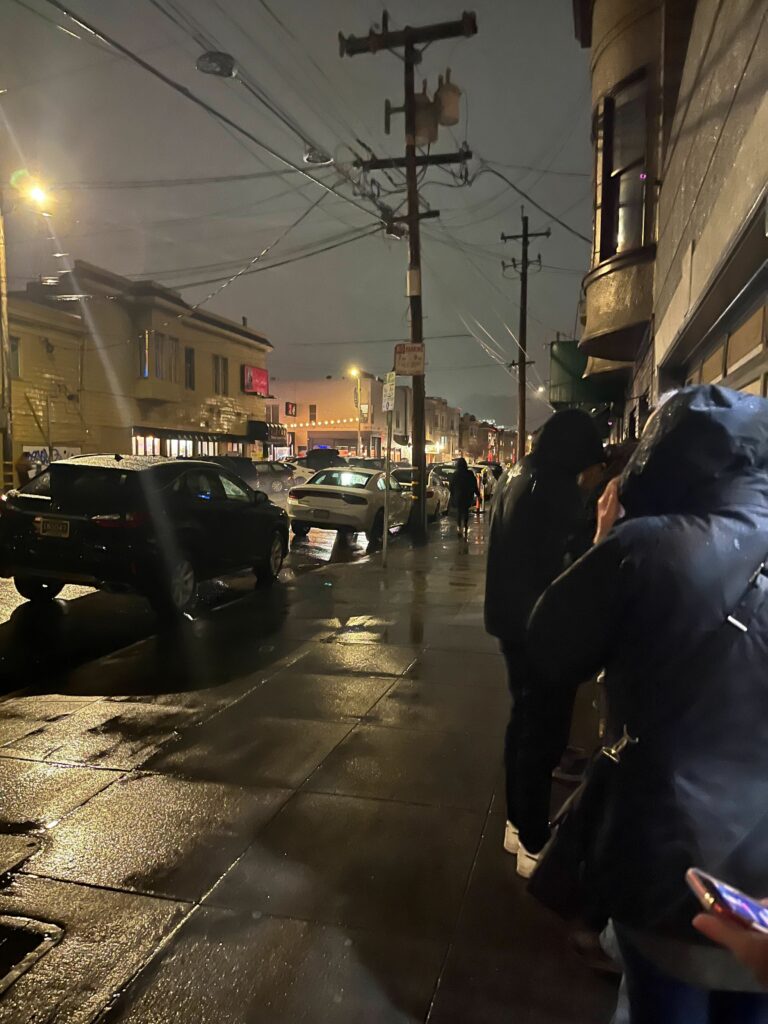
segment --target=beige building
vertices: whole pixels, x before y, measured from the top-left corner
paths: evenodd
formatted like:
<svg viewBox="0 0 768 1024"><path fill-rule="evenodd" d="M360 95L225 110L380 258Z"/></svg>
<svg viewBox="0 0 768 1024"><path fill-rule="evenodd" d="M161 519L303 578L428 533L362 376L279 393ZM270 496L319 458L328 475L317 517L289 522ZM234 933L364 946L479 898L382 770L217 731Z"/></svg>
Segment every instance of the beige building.
<svg viewBox="0 0 768 1024"><path fill-rule="evenodd" d="M459 423L461 415L460 410L449 405L446 399L439 397L427 397L425 404L426 449L428 462L443 462L450 461L457 456L459 448Z"/></svg>
<svg viewBox="0 0 768 1024"><path fill-rule="evenodd" d="M81 318L61 308L48 307L17 296L9 300L9 367L11 380L13 447L13 461L16 465L23 454L36 468L54 458L76 455L87 449L88 434L82 408L82 381L87 345L87 338Z"/></svg>
<svg viewBox="0 0 768 1024"><path fill-rule="evenodd" d="M47 429L43 413L51 404L50 440L57 445L72 444L85 452L106 451L175 455L246 454L260 459L268 446L285 440L278 424L267 425L265 405L269 390L266 357L272 345L256 331L206 310L192 309L176 292L149 281L135 282L78 260L72 273L63 277L55 289L32 282L24 295L11 296L12 333L18 340L18 383L13 382L16 448L36 425L38 437ZM25 419L30 403L36 404L37 415ZM59 331L54 341L53 323Z"/></svg>
<svg viewBox="0 0 768 1024"><path fill-rule="evenodd" d="M359 378L350 376L317 380L286 380L273 378L270 385L274 396L271 402L273 414L283 414L288 434L292 435L295 454L300 454L317 447L337 448L342 454L380 457L386 448L386 414L382 411L383 382L373 374L362 371ZM358 454L358 421L360 430L361 450ZM357 404L358 385L360 398L359 410Z"/></svg>
<svg viewBox="0 0 768 1024"><path fill-rule="evenodd" d="M605 370L624 375L626 402L620 432L632 435L640 431L660 388L688 382L720 383L765 394L768 359L766 348L766 183L768 179L768 33L764 4L738 0L574 0L576 36L591 55L593 134L595 145L595 215L591 269L585 278L581 347L593 359L587 371Z"/></svg>

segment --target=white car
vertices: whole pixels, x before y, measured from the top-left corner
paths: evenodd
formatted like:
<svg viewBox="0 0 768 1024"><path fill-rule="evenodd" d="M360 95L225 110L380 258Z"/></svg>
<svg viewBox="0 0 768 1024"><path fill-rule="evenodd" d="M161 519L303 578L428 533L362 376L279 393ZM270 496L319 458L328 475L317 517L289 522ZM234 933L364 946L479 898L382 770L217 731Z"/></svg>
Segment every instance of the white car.
<svg viewBox="0 0 768 1024"><path fill-rule="evenodd" d="M293 535L305 537L311 527L349 533L364 532L369 541L378 541L383 534L384 518L385 474L379 470L354 467L336 467L318 471L305 485L293 485L288 494L287 510ZM406 525L410 514L412 501L410 491L405 489L390 475L389 506L389 528Z"/></svg>
<svg viewBox="0 0 768 1024"><path fill-rule="evenodd" d="M448 510L450 499L450 490L444 478L438 473L430 472L427 481L426 501L427 507L427 516L430 521L435 521ZM413 467L405 467L392 470L392 476L407 490L411 492L412 501L416 501L415 484L417 477L417 470Z"/></svg>
<svg viewBox="0 0 768 1024"><path fill-rule="evenodd" d="M307 466L306 458L298 457L284 460L286 465L290 467L292 472L291 483L293 484L306 483L318 471Z"/></svg>

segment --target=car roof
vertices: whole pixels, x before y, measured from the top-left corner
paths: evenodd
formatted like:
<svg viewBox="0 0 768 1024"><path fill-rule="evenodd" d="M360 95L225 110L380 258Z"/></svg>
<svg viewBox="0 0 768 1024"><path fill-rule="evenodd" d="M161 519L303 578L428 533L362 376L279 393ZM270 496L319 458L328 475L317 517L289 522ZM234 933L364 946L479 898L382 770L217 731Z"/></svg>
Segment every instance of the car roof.
<svg viewBox="0 0 768 1024"><path fill-rule="evenodd" d="M374 467L359 466L353 465L345 465L343 466L337 466L325 467L316 471L316 474L330 472L353 472L359 475L366 475L371 476L380 475L383 471Z"/></svg>
<svg viewBox="0 0 768 1024"><path fill-rule="evenodd" d="M161 456L120 455L110 454L95 454L73 457L53 462L51 466L71 465L79 467L84 467L117 470L123 472L139 472L165 466L178 466L198 468L208 467L216 464L204 459L173 458Z"/></svg>

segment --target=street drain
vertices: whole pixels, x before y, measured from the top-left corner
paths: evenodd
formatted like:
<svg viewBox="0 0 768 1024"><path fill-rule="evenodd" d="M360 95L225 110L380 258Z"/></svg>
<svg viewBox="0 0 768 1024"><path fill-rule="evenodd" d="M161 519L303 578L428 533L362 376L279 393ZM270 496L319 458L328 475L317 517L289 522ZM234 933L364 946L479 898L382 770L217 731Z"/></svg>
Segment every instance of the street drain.
<svg viewBox="0 0 768 1024"><path fill-rule="evenodd" d="M0 994L4 993L18 978L38 962L61 938L63 931L59 926L26 918L0 914Z"/></svg>

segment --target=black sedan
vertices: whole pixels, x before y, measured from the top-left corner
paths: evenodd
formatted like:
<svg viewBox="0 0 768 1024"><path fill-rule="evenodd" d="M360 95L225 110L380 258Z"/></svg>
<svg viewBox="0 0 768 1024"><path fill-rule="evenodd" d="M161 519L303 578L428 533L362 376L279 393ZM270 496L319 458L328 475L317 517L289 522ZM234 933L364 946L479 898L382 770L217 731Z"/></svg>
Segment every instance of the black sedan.
<svg viewBox="0 0 768 1024"><path fill-rule="evenodd" d="M0 576L12 577L19 594L35 602L53 599L68 582L111 590L144 593L160 613L181 613L193 606L199 581L251 568L261 583L271 583L278 575L289 543L286 513L235 475L206 461L116 455L80 457L56 462L20 490L13 490L0 498Z"/></svg>

